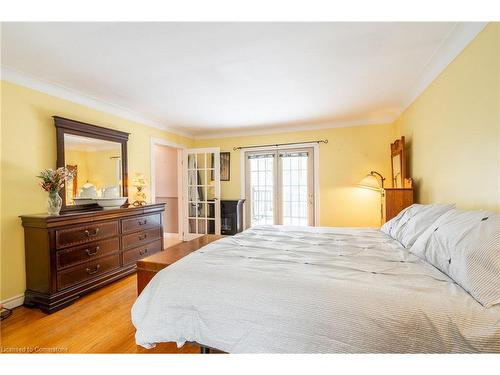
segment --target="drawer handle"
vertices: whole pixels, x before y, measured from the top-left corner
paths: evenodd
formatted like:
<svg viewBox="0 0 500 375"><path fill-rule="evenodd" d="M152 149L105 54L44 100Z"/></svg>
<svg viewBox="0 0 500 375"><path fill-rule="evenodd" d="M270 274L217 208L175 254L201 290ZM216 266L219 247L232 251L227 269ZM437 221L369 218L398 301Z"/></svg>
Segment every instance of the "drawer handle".
<svg viewBox="0 0 500 375"><path fill-rule="evenodd" d="M87 237L93 237L97 236L99 232L99 228L97 228L92 232L88 231L90 230L85 230L85 233Z"/></svg>
<svg viewBox="0 0 500 375"><path fill-rule="evenodd" d="M92 253L90 250L91 249L86 249L86 252L88 256L92 256L97 254L100 249L99 245L98 247L97 245L95 249Z"/></svg>
<svg viewBox="0 0 500 375"><path fill-rule="evenodd" d="M139 220L138 223L140 226L147 224L147 219L146 219L142 220L143 221Z"/></svg>
<svg viewBox="0 0 500 375"><path fill-rule="evenodd" d="M148 250L146 247L144 250L140 250L139 252L141 256L142 255L147 254Z"/></svg>
<svg viewBox="0 0 500 375"><path fill-rule="evenodd" d="M98 263L95 268L94 269L94 270L89 269L91 268L86 268L86 272L90 275L96 274L99 270L100 269L100 265Z"/></svg>
<svg viewBox="0 0 500 375"><path fill-rule="evenodd" d="M145 234L139 235L138 239L139 237L139 240L143 240L147 238L147 233L143 233Z"/></svg>

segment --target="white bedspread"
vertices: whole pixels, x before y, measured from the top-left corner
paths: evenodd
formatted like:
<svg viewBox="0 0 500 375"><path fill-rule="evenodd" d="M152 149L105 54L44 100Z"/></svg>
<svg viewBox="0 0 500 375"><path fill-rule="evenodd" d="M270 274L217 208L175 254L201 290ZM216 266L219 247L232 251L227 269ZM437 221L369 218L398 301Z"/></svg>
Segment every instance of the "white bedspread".
<svg viewBox="0 0 500 375"><path fill-rule="evenodd" d="M374 229L260 226L231 237L224 238L197 251L158 273L141 294L132 309L133 323L137 329L135 342L147 348L159 342L177 342L179 346L189 340L231 353L389 353L500 352L500 305L485 309L466 292L440 271L410 253L386 234Z"/></svg>

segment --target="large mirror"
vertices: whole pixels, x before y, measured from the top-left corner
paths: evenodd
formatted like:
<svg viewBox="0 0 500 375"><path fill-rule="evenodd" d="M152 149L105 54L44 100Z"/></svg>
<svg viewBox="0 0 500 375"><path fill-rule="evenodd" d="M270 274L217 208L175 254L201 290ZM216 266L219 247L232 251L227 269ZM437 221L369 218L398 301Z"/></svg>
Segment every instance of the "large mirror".
<svg viewBox="0 0 500 375"><path fill-rule="evenodd" d="M394 188L405 188L405 179L407 178L405 168L405 140L404 136L397 140L391 144L391 152L392 186Z"/></svg>
<svg viewBox="0 0 500 375"><path fill-rule="evenodd" d="M63 210L69 210L96 207L95 198L127 197L127 147L128 133L118 131L76 121L59 117L54 117L57 134L57 143L58 167L66 166L72 173L73 177L69 179L61 195L63 199Z"/></svg>

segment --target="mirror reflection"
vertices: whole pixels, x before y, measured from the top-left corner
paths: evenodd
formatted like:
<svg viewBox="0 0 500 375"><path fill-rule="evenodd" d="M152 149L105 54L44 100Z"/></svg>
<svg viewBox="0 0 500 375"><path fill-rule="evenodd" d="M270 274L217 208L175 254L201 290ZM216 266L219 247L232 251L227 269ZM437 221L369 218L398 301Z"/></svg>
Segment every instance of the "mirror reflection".
<svg viewBox="0 0 500 375"><path fill-rule="evenodd" d="M73 178L67 182L66 189L66 205L76 205L93 203L92 198L114 198L122 196L122 164L121 143L74 135L64 134L64 153L66 167L73 172Z"/></svg>
<svg viewBox="0 0 500 375"><path fill-rule="evenodd" d="M402 176L401 169L401 159L400 154L398 154L392 157L392 165L393 171L392 169L393 183L393 187L396 188L402 188L403 186Z"/></svg>

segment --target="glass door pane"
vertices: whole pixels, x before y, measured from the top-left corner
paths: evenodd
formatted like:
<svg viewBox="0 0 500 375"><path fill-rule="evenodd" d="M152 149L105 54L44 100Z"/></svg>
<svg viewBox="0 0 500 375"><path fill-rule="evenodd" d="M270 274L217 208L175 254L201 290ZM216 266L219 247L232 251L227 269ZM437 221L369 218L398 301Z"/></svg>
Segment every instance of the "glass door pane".
<svg viewBox="0 0 500 375"><path fill-rule="evenodd" d="M275 153L267 153L265 154L253 154L248 156L249 185L250 201L251 208L250 217L250 222L251 226L262 224L274 224L275 220Z"/></svg>

